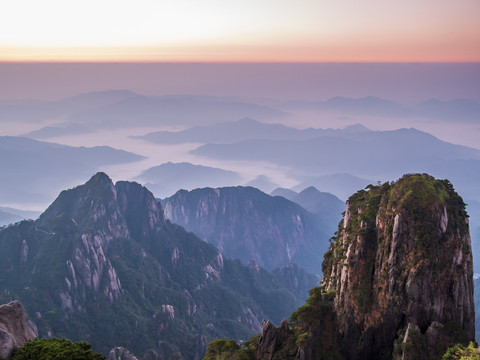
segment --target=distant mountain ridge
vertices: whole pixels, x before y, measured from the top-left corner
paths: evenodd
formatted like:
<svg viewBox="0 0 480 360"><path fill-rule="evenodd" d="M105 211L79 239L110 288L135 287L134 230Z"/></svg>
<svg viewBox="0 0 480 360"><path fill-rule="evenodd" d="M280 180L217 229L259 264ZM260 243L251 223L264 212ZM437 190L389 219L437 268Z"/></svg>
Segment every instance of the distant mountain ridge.
<svg viewBox="0 0 480 360"><path fill-rule="evenodd" d="M162 131L152 132L142 136L135 136L135 138L143 139L153 143L169 144L190 143L209 143L218 144L233 143L241 141L254 139L273 140L304 140L320 136L354 133L370 131L369 129L360 124L352 125L342 129L316 129L312 128L300 129L277 123L265 123L249 118L244 118L236 121L222 122L217 124L191 127L185 130L175 132L169 131Z"/></svg>
<svg viewBox="0 0 480 360"><path fill-rule="evenodd" d="M345 173L346 169L357 177L363 177L377 181L399 176L404 173L427 172L439 177L453 179L465 198L476 198L474 189L478 183L475 179L480 179L480 150L445 142L427 133L412 128L387 131L374 131L323 136L302 140L247 140L231 144L206 144L192 151L193 154L210 158L225 160L264 161L289 168L292 176L306 179L333 174Z"/></svg>
<svg viewBox="0 0 480 360"><path fill-rule="evenodd" d="M9 121L33 121L55 119L62 119L69 123L78 123L85 125L95 122L102 126L107 126L128 127L141 124L153 124L161 119L164 123L180 123L190 124L192 119L200 120L207 123L236 119L248 116L263 118L287 116L285 112L270 107L231 98L210 96L180 95L148 96L125 90L108 90L87 93L62 99L57 101L28 102L14 101L0 102L0 116Z"/></svg>
<svg viewBox="0 0 480 360"><path fill-rule="evenodd" d="M47 142L39 141L24 137L0 136L0 156L2 167L0 174L0 182L2 186L0 190L0 198L3 203L42 203L50 200L61 190L58 186L69 187L79 181L89 177L101 167L109 165L132 162L143 159L143 157L123 150L117 150L107 146L87 147L74 147Z"/></svg>
<svg viewBox="0 0 480 360"><path fill-rule="evenodd" d="M336 230L342 209L330 202L317 203L319 211L330 211L337 220L331 223L331 216L326 220L314 215L295 203L281 197L272 197L252 187L225 187L223 188L206 188L189 191L180 190L174 195L161 201L164 208L166 218L184 227L215 246L227 257L237 257L245 263L251 260L268 269L273 269L291 263L296 263L313 273L319 274L323 254L328 247L328 240Z"/></svg>
<svg viewBox="0 0 480 360"><path fill-rule="evenodd" d="M480 118L480 102L469 99L452 99L447 101L435 99L431 99L412 106L406 106L396 102L378 97L370 96L358 98L352 98L337 96L324 101L286 101L279 107L286 110L301 109L320 110L329 110L360 115L375 116L414 118L422 118L431 119L439 121L459 121L469 123L478 123Z"/></svg>
<svg viewBox="0 0 480 360"><path fill-rule="evenodd" d="M177 121L189 123L188 116L201 113L209 115L200 117L204 123L212 123L245 117L270 118L287 116L287 111L295 109L328 110L362 115L412 118L418 117L443 121L460 121L470 123L477 123L480 116L480 103L470 99L457 99L445 100L431 99L412 106L406 106L390 100L372 96L353 98L338 96L322 101L271 101L269 106L262 99L185 95L146 96L126 90L108 90L87 93L61 99L57 101L7 100L0 101L0 117L9 121L33 121L55 119L64 119L68 122L81 122L93 120L120 126L128 126L128 118L146 124L162 117L164 122L173 116ZM187 104L194 112L186 112L184 108ZM114 121L114 116L118 116L118 122ZM145 110L135 115L141 108Z"/></svg>
<svg viewBox="0 0 480 360"><path fill-rule="evenodd" d="M238 173L218 168L192 164L187 162L177 163L168 162L148 169L142 172L136 179L140 181L153 192L156 197L160 198L170 196L180 189L189 190L209 186L213 187L235 185L241 183L241 177Z"/></svg>

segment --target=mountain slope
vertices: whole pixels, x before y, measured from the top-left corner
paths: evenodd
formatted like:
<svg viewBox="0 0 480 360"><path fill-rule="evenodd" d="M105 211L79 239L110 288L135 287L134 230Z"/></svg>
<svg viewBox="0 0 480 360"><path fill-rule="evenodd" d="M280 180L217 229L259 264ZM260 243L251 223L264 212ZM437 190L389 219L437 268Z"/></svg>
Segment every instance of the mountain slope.
<svg viewBox="0 0 480 360"><path fill-rule="evenodd" d="M313 278L306 278L302 272L287 268L278 275L266 271L253 264L248 267L224 258L217 249L165 219L161 208L148 190L136 183L118 182L114 185L104 173L98 173L85 184L62 192L37 221L26 221L0 230L0 251L3 257L0 267L1 303L18 298L25 306L31 319L35 320L41 337L54 336L90 342L96 350L106 354L115 346L123 346L138 355L146 353L157 359L181 356L186 359L200 359L203 355L207 341L215 337L247 338L260 329L260 320L267 317L278 322L298 305L305 296L301 292ZM298 281L291 281L298 275Z"/></svg>
<svg viewBox="0 0 480 360"><path fill-rule="evenodd" d="M181 190L171 197L161 201L168 219L183 226L217 247L226 257L236 257L245 262L252 260L268 269L273 269L292 262L298 264L313 273L320 273L320 265L323 254L328 246L328 239L336 230L338 221L333 224L319 221L315 216L296 204L282 197L272 197L252 187L228 187L224 188L207 188L188 191Z"/></svg>

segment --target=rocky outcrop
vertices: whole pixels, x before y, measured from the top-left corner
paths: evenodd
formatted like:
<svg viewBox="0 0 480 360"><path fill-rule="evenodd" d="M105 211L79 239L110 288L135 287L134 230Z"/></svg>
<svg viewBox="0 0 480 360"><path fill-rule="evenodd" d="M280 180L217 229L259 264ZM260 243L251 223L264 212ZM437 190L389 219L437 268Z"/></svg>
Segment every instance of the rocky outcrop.
<svg viewBox="0 0 480 360"><path fill-rule="evenodd" d="M277 328L269 321L263 321L262 326L262 330L260 334L259 343L256 354L257 359L271 360L276 352L284 346L289 336L289 331L287 322L283 320L279 328Z"/></svg>
<svg viewBox="0 0 480 360"><path fill-rule="evenodd" d="M420 347L431 358L442 356L447 343L474 338L473 270L471 244L465 205L448 181L436 180L427 175L406 175L394 184L386 184L356 193L348 200L342 229L325 257L323 266L325 290L335 292L335 310L338 320L339 340L346 358L351 359L375 358L380 359L403 358L413 358L409 349Z"/></svg>
<svg viewBox="0 0 480 360"><path fill-rule="evenodd" d="M280 196L272 197L252 187L225 187L216 189L206 188L189 191L181 190L169 198L162 200L166 218L184 227L215 246L227 257L238 258L244 263L252 260L260 266L270 270L292 263L298 264L311 273L320 274L322 255L328 248L328 240L334 230L335 226L317 217L297 204ZM329 213L335 212L332 208L328 208Z"/></svg>
<svg viewBox="0 0 480 360"><path fill-rule="evenodd" d="M12 353L22 346L28 341L34 339L37 335L34 327L32 324L25 321L25 310L19 301L13 301L0 307L0 360L7 359L12 355Z"/></svg>
<svg viewBox="0 0 480 360"><path fill-rule="evenodd" d="M122 347L114 347L110 352L108 356L107 360L138 360L137 358L126 349Z"/></svg>

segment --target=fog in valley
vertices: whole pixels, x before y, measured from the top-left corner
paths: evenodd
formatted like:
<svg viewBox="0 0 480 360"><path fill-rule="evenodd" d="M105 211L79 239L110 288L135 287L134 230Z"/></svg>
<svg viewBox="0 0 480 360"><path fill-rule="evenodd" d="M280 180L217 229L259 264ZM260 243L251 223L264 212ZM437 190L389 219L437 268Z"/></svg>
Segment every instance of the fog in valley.
<svg viewBox="0 0 480 360"><path fill-rule="evenodd" d="M480 68L477 64L131 64L0 64L0 112L1 130L0 145L2 168L1 176L0 207L3 224L38 215L52 202L61 190L73 187L87 180L97 171L104 171L114 180L138 181L148 187L157 198L166 198L181 189L249 185L268 193L278 188L291 189L298 192L310 186L335 195L344 201L354 192L370 184L395 180L405 173L426 172L440 178L448 178L469 205L474 252L480 239L480 142Z"/></svg>

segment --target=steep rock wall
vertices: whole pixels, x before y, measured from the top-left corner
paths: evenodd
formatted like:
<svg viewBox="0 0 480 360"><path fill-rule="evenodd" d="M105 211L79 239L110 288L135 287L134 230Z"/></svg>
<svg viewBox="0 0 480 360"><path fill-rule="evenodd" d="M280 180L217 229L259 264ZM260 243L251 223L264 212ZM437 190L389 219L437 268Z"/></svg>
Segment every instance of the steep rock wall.
<svg viewBox="0 0 480 360"><path fill-rule="evenodd" d="M25 311L22 305L19 301L13 301L0 307L0 360L8 359L12 354L16 350L22 346L28 341L34 339L37 335L34 327L29 323L25 321Z"/></svg>
<svg viewBox="0 0 480 360"><path fill-rule="evenodd" d="M424 174L405 176L394 184L387 184L358 192L349 199L343 223L336 239L325 256L323 267L325 290L335 292L334 306L338 321L339 343L348 359L390 359L396 357L407 358L416 346L423 347L430 356L440 356L445 349L444 344L460 340L458 336L474 340L473 270L471 244L468 228L468 218L464 209L465 205L448 181L441 181ZM401 345L409 342L411 346Z"/></svg>

